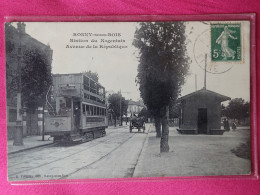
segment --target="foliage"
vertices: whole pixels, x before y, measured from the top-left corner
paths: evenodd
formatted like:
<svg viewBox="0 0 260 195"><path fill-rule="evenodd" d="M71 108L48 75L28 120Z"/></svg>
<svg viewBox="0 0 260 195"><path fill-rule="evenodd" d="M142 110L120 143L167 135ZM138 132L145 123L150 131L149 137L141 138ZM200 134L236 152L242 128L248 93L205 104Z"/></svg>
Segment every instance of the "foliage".
<svg viewBox="0 0 260 195"><path fill-rule="evenodd" d="M159 115L162 107L168 106L170 101L175 102L180 92L182 83L184 85L184 79L189 67L188 62L188 58L186 54L185 39L185 26L183 22L168 23L156 22L151 23L140 23L140 28L136 30L135 37L133 45L139 49L140 53L138 71L137 80L136 80L140 87L141 96L149 111L154 115Z"/></svg>
<svg viewBox="0 0 260 195"><path fill-rule="evenodd" d="M170 103L169 110L169 118L171 119L175 118L179 118L180 112L180 108L181 106L180 101L176 101L176 102L171 101Z"/></svg>
<svg viewBox="0 0 260 195"><path fill-rule="evenodd" d="M140 111L139 116L141 116L145 117L146 121L148 117L149 119L151 116L150 112L147 110L148 109L144 107L144 108Z"/></svg>
<svg viewBox="0 0 260 195"><path fill-rule="evenodd" d="M23 105L27 107L30 110L34 110L39 106L40 106L44 105L47 91L52 83L51 68L51 67L48 62L48 58L47 54L46 54L41 51L37 49L28 49L24 52L23 57L23 64L25 64L21 71L22 89L22 99Z"/></svg>
<svg viewBox="0 0 260 195"><path fill-rule="evenodd" d="M245 101L244 99L240 98L237 98L230 100L229 104L225 107L226 106L222 105L222 115L227 117L231 119L237 119L238 121L242 119L246 118L250 116L250 103Z"/></svg>
<svg viewBox="0 0 260 195"><path fill-rule="evenodd" d="M123 96L122 98L122 95L118 93L113 93L115 94L112 94L108 97L109 109L111 112L114 118L117 117L121 117L119 116L125 115L127 114L128 102ZM121 114L120 111L120 101L121 103Z"/></svg>

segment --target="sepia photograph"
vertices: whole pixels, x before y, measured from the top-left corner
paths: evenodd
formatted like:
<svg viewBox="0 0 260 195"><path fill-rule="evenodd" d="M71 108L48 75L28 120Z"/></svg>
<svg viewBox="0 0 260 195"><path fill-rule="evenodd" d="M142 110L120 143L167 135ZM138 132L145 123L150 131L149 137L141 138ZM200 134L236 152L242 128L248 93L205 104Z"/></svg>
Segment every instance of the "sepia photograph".
<svg viewBox="0 0 260 195"><path fill-rule="evenodd" d="M250 86L250 21L233 21L121 22L5 22L6 89L8 174L8 181L36 181L74 179L149 178L156 177L172 178L186 176L218 176L251 175Z"/></svg>

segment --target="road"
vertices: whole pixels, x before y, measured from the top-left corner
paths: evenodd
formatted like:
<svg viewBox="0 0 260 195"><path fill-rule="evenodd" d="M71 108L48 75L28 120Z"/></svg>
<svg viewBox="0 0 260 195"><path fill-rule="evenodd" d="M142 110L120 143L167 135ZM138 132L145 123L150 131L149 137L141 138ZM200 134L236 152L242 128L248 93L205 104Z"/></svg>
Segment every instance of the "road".
<svg viewBox="0 0 260 195"><path fill-rule="evenodd" d="M127 126L107 129L107 135L103 137L81 144L67 146L55 145L47 147L26 151L19 153L8 155L8 181L46 180L69 179L96 178L117 178L132 177L144 144L147 138L150 125L146 125L146 133L138 133L136 129L133 134L129 132L129 127Z"/></svg>

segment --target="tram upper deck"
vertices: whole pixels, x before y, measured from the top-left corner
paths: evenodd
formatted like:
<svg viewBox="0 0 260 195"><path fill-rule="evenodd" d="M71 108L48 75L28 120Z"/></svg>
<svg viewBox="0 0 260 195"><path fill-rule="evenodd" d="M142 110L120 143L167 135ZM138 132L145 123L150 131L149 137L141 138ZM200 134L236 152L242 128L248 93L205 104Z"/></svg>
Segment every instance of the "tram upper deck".
<svg viewBox="0 0 260 195"><path fill-rule="evenodd" d="M105 88L97 82L82 73L77 73L79 74L57 74L53 75L54 98L63 97L71 97L75 99L78 99L84 102L91 103L97 105L106 107L105 106Z"/></svg>

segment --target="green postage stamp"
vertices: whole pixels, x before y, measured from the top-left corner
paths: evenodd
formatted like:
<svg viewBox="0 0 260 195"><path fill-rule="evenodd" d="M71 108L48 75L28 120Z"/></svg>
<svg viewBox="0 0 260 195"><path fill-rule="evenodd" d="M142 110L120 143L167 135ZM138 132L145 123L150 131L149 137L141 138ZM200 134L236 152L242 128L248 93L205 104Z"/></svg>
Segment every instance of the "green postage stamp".
<svg viewBox="0 0 260 195"><path fill-rule="evenodd" d="M241 44L241 23L211 23L211 61L214 62L219 62L224 61L229 62L236 61L240 61L242 60L241 49L242 51Z"/></svg>

